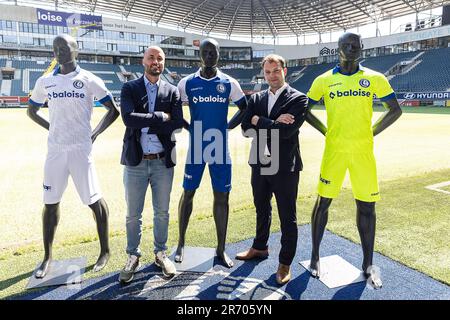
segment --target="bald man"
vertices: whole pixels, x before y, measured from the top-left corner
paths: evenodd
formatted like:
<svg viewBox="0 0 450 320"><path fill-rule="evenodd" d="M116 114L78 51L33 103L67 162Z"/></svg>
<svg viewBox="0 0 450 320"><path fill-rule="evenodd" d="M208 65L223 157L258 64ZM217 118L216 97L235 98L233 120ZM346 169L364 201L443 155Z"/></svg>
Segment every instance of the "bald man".
<svg viewBox="0 0 450 320"><path fill-rule="evenodd" d="M174 265L166 255L168 234L169 212L169 205L173 179L175 162L175 142L172 136L174 131L181 128L183 124L180 95L176 87L161 79L160 76L164 69L165 55L161 48L153 45L145 51L142 63L144 67L144 74L141 78L127 82L123 85L121 93L121 115L126 127L121 162L125 166L123 177L127 207L126 225L127 237L127 246L126 251L128 258L125 266L120 274L119 281L123 283L131 282L139 264L139 260L141 256L140 243L142 231L142 214L146 192L150 183L152 193L154 246L155 264L161 268L164 276L171 277L175 275L176 270Z"/></svg>

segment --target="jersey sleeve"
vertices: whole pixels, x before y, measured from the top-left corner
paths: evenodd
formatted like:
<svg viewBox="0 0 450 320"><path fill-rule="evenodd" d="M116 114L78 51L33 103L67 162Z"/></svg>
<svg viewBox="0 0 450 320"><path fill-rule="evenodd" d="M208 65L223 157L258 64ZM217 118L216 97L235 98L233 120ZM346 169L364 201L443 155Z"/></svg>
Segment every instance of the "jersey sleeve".
<svg viewBox="0 0 450 320"><path fill-rule="evenodd" d="M38 106L36 107L42 106L45 102L47 98L47 93L44 86L42 79L42 77L41 77L36 81L33 91L32 89L32 94L29 99L29 103L34 106Z"/></svg>
<svg viewBox="0 0 450 320"><path fill-rule="evenodd" d="M231 87L230 98L235 103L242 99L245 96L240 86L240 85L236 79L230 77L230 83Z"/></svg>
<svg viewBox="0 0 450 320"><path fill-rule="evenodd" d="M177 86L178 90L180 94L181 101L184 102L188 102L188 97L186 93L186 84L187 80L188 79L184 78L182 79L181 79Z"/></svg>
<svg viewBox="0 0 450 320"><path fill-rule="evenodd" d="M308 97L310 102L315 103L313 104L318 103L323 96L324 93L323 90L322 80L323 78L319 76L320 77L315 78L307 94Z"/></svg>
<svg viewBox="0 0 450 320"><path fill-rule="evenodd" d="M380 74L376 79L377 80L375 84L375 93L378 98L382 101L386 101L392 98L395 98L395 93L386 77L384 75Z"/></svg>
<svg viewBox="0 0 450 320"><path fill-rule="evenodd" d="M95 97L99 103L104 103L104 102L112 100L112 96L111 92L107 89L105 84L103 80L97 76L93 76L91 79L90 85L89 89Z"/></svg>

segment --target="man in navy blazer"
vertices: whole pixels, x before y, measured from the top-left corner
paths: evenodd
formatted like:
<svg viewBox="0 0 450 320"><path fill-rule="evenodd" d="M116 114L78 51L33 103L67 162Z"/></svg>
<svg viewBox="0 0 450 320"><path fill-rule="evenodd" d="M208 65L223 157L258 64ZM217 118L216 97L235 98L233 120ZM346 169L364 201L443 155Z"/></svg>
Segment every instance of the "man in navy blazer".
<svg viewBox="0 0 450 320"><path fill-rule="evenodd" d="M298 136L300 127L305 120L308 99L306 95L289 86L285 81L287 71L284 58L278 55L272 54L265 57L262 62L265 79L269 85L269 89L253 94L248 102L248 107L242 123L242 128L246 137L254 137L250 154L250 164L252 168L251 182L256 212L256 234L252 247L248 250L237 254L236 259L243 260L249 260L257 258L266 258L269 253L267 243L269 238L272 213L271 201L272 195L275 195L281 224L281 249L279 255L279 265L276 275L277 282L282 285L288 282L291 277L290 266L295 255L298 235L296 219L296 203L299 178L299 173L302 169Z"/></svg>
<svg viewBox="0 0 450 320"><path fill-rule="evenodd" d="M126 128L121 159L121 164L125 165L124 176L125 195L127 206L126 228L127 232L127 262L120 274L119 281L125 283L131 281L138 266L141 253L139 246L142 232L142 214L147 188L150 183L152 191L152 201L154 214L153 223L155 264L161 268L163 273L167 277L173 277L176 272L175 266L166 255L168 233L170 193L172 188L173 177L176 160L174 131L182 128L183 120L180 96L177 88L159 77L164 69L165 55L161 48L153 45L144 52L143 63L146 72L141 78L127 82L123 86L121 93L121 114Z"/></svg>

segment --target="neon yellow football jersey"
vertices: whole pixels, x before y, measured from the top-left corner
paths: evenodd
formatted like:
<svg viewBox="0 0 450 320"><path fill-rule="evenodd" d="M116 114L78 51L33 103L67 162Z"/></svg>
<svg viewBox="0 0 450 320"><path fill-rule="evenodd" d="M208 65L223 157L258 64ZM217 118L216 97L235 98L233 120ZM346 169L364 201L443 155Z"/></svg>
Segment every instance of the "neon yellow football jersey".
<svg viewBox="0 0 450 320"><path fill-rule="evenodd" d="M323 96L327 114L327 123L326 148L335 152L360 153L373 152L373 133L372 128L373 102L374 94L382 101L386 101L396 96L385 75L360 65L358 69L355 73L349 75L341 74L339 65L317 77L314 81L307 95L312 102L318 102Z"/></svg>

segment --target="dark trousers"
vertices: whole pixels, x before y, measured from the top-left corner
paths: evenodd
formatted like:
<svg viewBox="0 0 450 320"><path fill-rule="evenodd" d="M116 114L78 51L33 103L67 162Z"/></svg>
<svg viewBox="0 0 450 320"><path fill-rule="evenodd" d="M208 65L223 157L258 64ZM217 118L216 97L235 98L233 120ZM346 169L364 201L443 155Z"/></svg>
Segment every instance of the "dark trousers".
<svg viewBox="0 0 450 320"><path fill-rule="evenodd" d="M270 232L272 214L271 199L273 194L275 195L281 226L281 249L279 255L279 262L286 265L290 265L295 255L297 243L298 233L296 215L296 201L298 189L299 175L299 171L291 172L279 172L274 175L260 175L260 168L252 168L252 172L251 181L255 208L257 216L256 221L256 235L252 247L258 250L263 250L267 248L267 244Z"/></svg>

